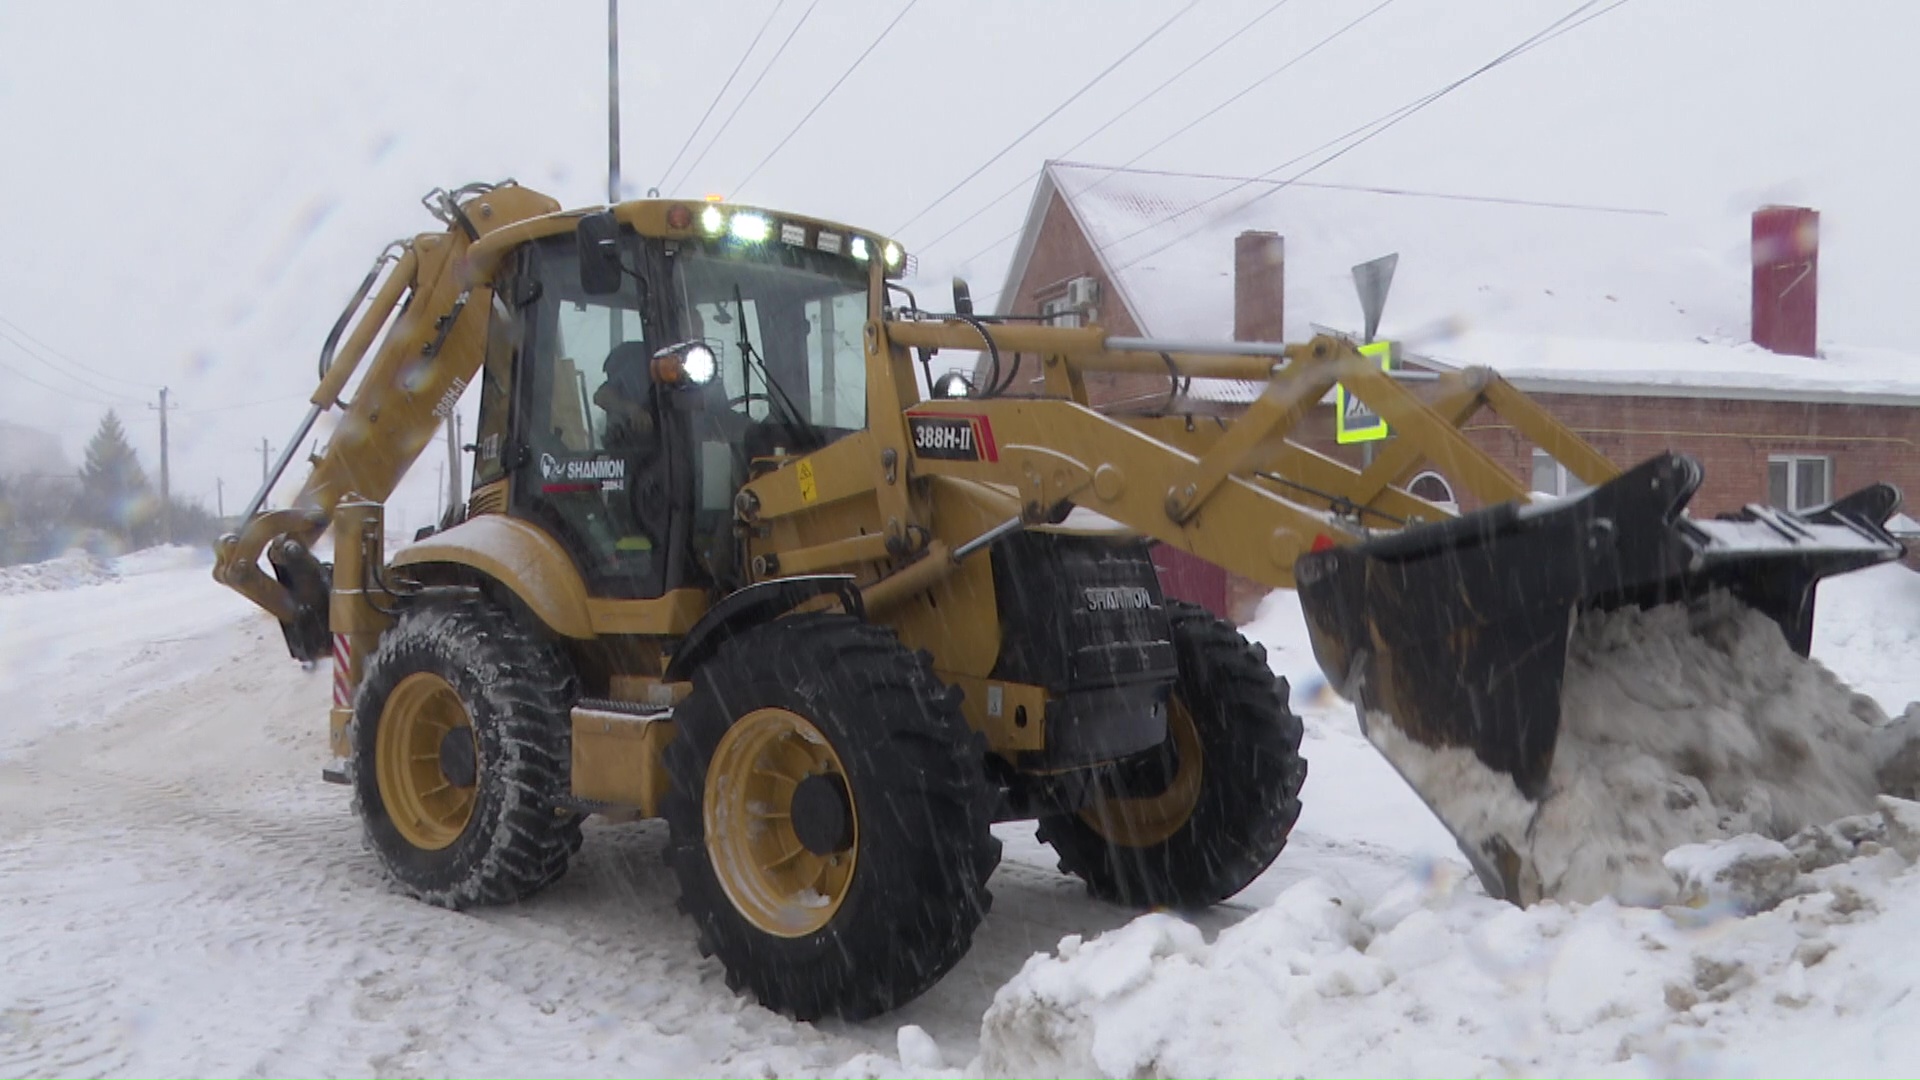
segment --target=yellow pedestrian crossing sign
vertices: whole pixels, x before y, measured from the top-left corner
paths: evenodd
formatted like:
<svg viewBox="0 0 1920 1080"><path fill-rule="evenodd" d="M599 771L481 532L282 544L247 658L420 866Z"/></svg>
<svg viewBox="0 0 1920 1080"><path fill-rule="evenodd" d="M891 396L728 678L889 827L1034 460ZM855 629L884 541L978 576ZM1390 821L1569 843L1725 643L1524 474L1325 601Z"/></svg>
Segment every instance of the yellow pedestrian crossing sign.
<svg viewBox="0 0 1920 1080"><path fill-rule="evenodd" d="M1335 411L1336 439L1339 444L1360 443L1385 439L1389 433L1388 422L1371 410L1356 396L1347 392L1343 385L1335 384ZM1378 357L1383 371L1391 371L1392 347L1390 341L1378 341L1359 346L1358 350L1363 356Z"/></svg>

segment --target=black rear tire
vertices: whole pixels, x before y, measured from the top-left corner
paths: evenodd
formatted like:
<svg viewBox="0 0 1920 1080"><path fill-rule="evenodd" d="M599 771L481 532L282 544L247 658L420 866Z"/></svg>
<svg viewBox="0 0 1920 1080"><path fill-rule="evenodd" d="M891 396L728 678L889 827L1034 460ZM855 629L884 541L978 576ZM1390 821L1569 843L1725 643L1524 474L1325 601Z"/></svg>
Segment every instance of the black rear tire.
<svg viewBox="0 0 1920 1080"><path fill-rule="evenodd" d="M1268 671L1263 647L1247 642L1232 626L1191 603L1168 602L1178 667L1167 742L1152 754L1155 760L1129 762L1128 776L1154 776L1159 782L1135 799L1103 798L1077 813L1042 816L1037 835L1056 849L1061 870L1084 878L1092 895L1134 907L1204 907L1236 894L1267 868L1281 851L1300 812L1299 793L1308 769L1298 750L1304 729L1287 704L1287 686ZM1181 732L1182 712L1191 724Z"/></svg>
<svg viewBox="0 0 1920 1080"><path fill-rule="evenodd" d="M523 900L560 878L581 842L579 816L559 809L555 800L567 791L570 745L570 706L577 695L570 662L556 645L519 625L497 607L475 600L419 605L404 611L370 658L355 700L353 730L355 808L363 822L366 842L395 881L414 897L451 909ZM457 746L451 733L439 741L438 774L453 790L413 797L437 785L430 773L419 785L396 773L394 731L383 741L381 725L421 723L402 715L423 685L439 696L442 713L466 718L472 750ZM416 821L395 819L408 800L428 806L466 805L464 823L450 810L438 833ZM389 760L385 783L381 773L383 752Z"/></svg>
<svg viewBox="0 0 1920 1080"><path fill-rule="evenodd" d="M675 712L677 735L665 754L674 787L662 806L672 834L667 857L681 888L680 906L696 923L701 951L722 961L730 988L749 991L766 1007L806 1020L832 1014L857 1020L895 1008L922 993L962 959L990 902L986 883L999 858L999 842L992 836L982 741L968 729L959 708L959 693L936 680L926 654L908 651L888 631L844 615L802 613L758 627L729 640L695 673L695 690ZM770 769L804 777L795 785L763 778ZM750 799L738 784L770 784Z"/></svg>

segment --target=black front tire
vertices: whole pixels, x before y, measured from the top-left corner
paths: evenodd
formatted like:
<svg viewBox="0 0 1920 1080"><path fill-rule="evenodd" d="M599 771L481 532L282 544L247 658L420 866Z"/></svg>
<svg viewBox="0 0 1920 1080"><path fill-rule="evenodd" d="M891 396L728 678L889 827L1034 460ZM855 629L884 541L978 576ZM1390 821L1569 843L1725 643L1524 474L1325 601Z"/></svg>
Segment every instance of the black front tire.
<svg viewBox="0 0 1920 1080"><path fill-rule="evenodd" d="M430 903L454 909L521 901L560 878L581 842L579 816L557 808L556 799L567 791L570 745L570 707L576 695L570 662L561 650L484 601L424 604L404 611L370 658L355 700L352 736L355 802L368 845L394 880L408 893ZM420 826L396 822L395 762L390 762L386 789L381 781L382 750L391 758L394 741L381 739L382 724L402 722L393 706L395 690L415 676L450 689L471 728L472 757L438 766L472 783L454 786L456 795L468 788L465 824L443 847L435 836L423 844Z"/></svg>
<svg viewBox="0 0 1920 1080"><path fill-rule="evenodd" d="M1128 774L1155 776L1160 783L1134 799L1102 798L1079 812L1042 816L1037 834L1058 853L1060 869L1084 878L1092 895L1134 907L1202 908L1236 894L1268 867L1283 848L1301 809L1299 795L1308 767L1298 752L1304 728L1288 707L1286 683L1270 674L1262 647L1248 642L1229 624L1192 604L1169 602L1178 671L1168 725L1178 728L1182 709L1192 724L1185 734L1175 729L1150 762L1132 762ZM1197 754L1181 755L1180 745L1194 746L1197 739Z"/></svg>
<svg viewBox="0 0 1920 1080"><path fill-rule="evenodd" d="M681 889L680 907L696 922L701 952L721 960L730 988L749 991L766 1007L806 1020L832 1014L858 1020L898 1007L926 990L963 957L990 902L986 883L999 859L999 842L992 836L983 743L964 723L957 692L939 683L925 654L907 650L887 631L842 614L801 614L777 620L730 639L695 673L695 690L675 712L677 734L665 755L674 786L663 807L672 834L667 857ZM738 858L742 837L800 820L799 795L742 801L728 792L755 779L760 765L787 769L810 754L814 762L793 771L836 776L851 823L838 842L848 868L822 872L829 885L797 887ZM810 746L765 740L756 760L733 751L745 735L780 725L803 734ZM733 822L726 835L707 835L712 822ZM763 851L796 846L799 831ZM744 816L715 811L724 806L746 808Z"/></svg>

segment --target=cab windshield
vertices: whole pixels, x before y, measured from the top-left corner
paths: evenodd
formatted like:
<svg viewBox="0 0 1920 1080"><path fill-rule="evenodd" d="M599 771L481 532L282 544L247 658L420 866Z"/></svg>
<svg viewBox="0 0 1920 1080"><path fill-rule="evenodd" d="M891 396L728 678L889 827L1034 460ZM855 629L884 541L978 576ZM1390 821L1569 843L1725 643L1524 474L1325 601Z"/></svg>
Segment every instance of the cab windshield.
<svg viewBox="0 0 1920 1080"><path fill-rule="evenodd" d="M798 452L813 449L866 424L865 360L861 344L867 312L867 272L863 265L848 259L773 243L751 247L718 241L683 247L676 256L676 280L686 339L704 340L721 360L712 399L747 419L781 426L787 438L784 449Z"/></svg>

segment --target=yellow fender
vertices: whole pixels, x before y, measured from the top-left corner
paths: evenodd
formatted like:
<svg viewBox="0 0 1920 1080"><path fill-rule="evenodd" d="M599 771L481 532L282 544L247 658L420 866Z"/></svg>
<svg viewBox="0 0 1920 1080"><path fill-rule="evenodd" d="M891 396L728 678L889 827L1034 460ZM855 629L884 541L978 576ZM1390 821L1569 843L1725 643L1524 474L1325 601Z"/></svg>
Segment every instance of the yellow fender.
<svg viewBox="0 0 1920 1080"><path fill-rule="evenodd" d="M565 549L547 533L528 522L496 514L485 514L413 543L397 553L392 562L395 568L437 563L452 564L472 569L505 586L553 631L568 638L589 639L595 636L586 586Z"/></svg>

